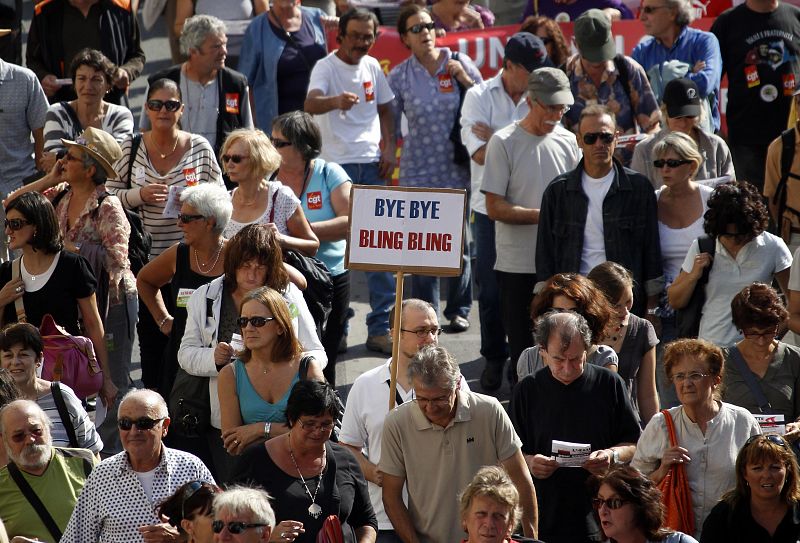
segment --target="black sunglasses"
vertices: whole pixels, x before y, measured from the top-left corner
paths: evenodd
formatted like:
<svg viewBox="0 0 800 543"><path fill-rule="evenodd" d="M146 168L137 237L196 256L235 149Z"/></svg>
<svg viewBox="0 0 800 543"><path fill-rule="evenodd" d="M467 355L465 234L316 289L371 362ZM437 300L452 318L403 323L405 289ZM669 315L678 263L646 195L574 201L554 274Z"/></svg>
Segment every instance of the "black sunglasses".
<svg viewBox="0 0 800 543"><path fill-rule="evenodd" d="M5 219L4 224L5 228L13 231L17 231L21 229L25 226L32 224L24 219Z"/></svg>
<svg viewBox="0 0 800 543"><path fill-rule="evenodd" d="M271 137L270 138L270 139L273 145L276 149L287 147L292 145L292 143L286 140L282 140L277 138Z"/></svg>
<svg viewBox="0 0 800 543"><path fill-rule="evenodd" d="M243 160L249 158L249 157L241 155L231 154L233 155L223 154L222 157L223 162L232 162L236 164L238 164Z"/></svg>
<svg viewBox="0 0 800 543"><path fill-rule="evenodd" d="M177 100L161 100L153 99L146 102L147 109L155 112L160 111L164 106L168 112L175 112L179 110L181 106L181 102Z"/></svg>
<svg viewBox="0 0 800 543"><path fill-rule="evenodd" d="M270 322L276 319L273 317L261 317L258 316L254 317L239 317L236 321L237 325L241 328L245 328L249 322L251 324L255 327L258 328L265 326L269 322Z"/></svg>
<svg viewBox="0 0 800 543"><path fill-rule="evenodd" d="M206 218L202 215L180 214L178 216L178 220L182 223L186 224L197 220L203 219Z"/></svg>
<svg viewBox="0 0 800 543"><path fill-rule="evenodd" d="M616 510L620 508L629 502L620 498L611 498L607 499L595 498L592 501L592 505L594 509L598 510L604 505L610 510Z"/></svg>
<svg viewBox="0 0 800 543"><path fill-rule="evenodd" d="M228 531L233 535L237 535L248 529L268 526L267 524L257 523L248 523L237 521L229 522L227 524ZM212 530L216 535L222 532L226 525L224 521L220 520L216 520L211 523Z"/></svg>
<svg viewBox="0 0 800 543"><path fill-rule="evenodd" d="M583 140L585 144L590 145L594 145L599 138L604 144L611 144L615 138L615 134L604 132L596 132L594 133L588 133L583 135Z"/></svg>
<svg viewBox="0 0 800 543"><path fill-rule="evenodd" d="M419 34L424 30L431 31L435 28L435 24L432 22L427 23L422 23L416 24L408 28L408 32L415 34Z"/></svg>
<svg viewBox="0 0 800 543"><path fill-rule="evenodd" d="M743 448L746 447L758 439L763 438L779 446L784 448L788 448L786 441L780 436L776 434L757 434L752 436L747 440L743 446Z"/></svg>
<svg viewBox="0 0 800 543"><path fill-rule="evenodd" d="M118 427L122 430L127 431L131 430L133 426L140 430L150 430L157 424L166 419L163 418L153 419L147 417L141 417L135 420L125 417L118 419Z"/></svg>
<svg viewBox="0 0 800 543"><path fill-rule="evenodd" d="M660 169L664 168L665 165L673 169L678 167L684 165L692 163L692 160L680 159L658 159L653 161L654 168Z"/></svg>

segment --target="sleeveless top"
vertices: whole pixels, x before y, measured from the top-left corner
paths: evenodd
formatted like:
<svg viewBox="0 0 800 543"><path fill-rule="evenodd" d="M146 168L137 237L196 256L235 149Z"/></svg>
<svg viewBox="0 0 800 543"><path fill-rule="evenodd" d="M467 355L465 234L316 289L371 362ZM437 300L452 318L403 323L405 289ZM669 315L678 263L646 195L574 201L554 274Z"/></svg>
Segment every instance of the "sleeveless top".
<svg viewBox="0 0 800 543"><path fill-rule="evenodd" d="M286 392L278 402L272 403L265 401L254 388L246 372L245 363L238 357L234 362L236 388L243 424L249 424L255 422L287 422L285 413L289 395L294 385L301 379L296 374Z"/></svg>

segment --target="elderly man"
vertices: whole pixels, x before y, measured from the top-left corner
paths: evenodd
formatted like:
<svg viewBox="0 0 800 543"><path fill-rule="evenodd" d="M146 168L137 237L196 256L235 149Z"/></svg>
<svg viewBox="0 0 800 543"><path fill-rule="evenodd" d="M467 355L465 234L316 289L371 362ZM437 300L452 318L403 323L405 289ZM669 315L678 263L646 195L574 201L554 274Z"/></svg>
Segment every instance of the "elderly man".
<svg viewBox="0 0 800 543"><path fill-rule="evenodd" d="M69 519L74 505L95 462L95 458L91 451L84 449L67 449L53 447L50 430L51 422L45 413L35 402L27 400L14 400L0 409L0 435L10 463L0 470L0 515L10 537L21 536L29 540L58 541Z"/></svg>
<svg viewBox="0 0 800 543"><path fill-rule="evenodd" d="M396 541L392 525L384 509L381 489L383 475L377 464L381 457L381 443L385 419L388 413L391 358L383 364L357 377L348 395L339 441L352 450L368 482L370 498L378 520L378 543ZM408 375L409 363L422 347L438 344L438 337L442 330L438 322L437 315L431 304L423 300L411 298L402 301L401 326L397 365L396 406L413 400L412 384ZM469 391L466 379L458 379L461 390Z"/></svg>
<svg viewBox="0 0 800 543"><path fill-rule="evenodd" d="M270 496L264 490L239 486L234 486L219 494L214 498L212 530L216 535L214 540L219 542L232 541L247 543L268 542L276 521L274 512L270 504ZM285 541L284 535L280 533L280 540Z"/></svg>
<svg viewBox="0 0 800 543"><path fill-rule="evenodd" d="M124 451L101 462L91 474L79 498L61 542L66 543L92 543L96 542L139 543L143 539L148 542L173 541L177 534L168 524L162 523L155 513L157 505L186 482L198 480L214 483L211 473L197 457L185 452L167 448L162 442L170 423L166 403L156 391L146 390L132 390L119 402L118 423Z"/></svg>
<svg viewBox="0 0 800 543"><path fill-rule="evenodd" d="M591 508L591 497L586 484L589 476L602 474L613 464L631 461L641 431L628 396L624 381L613 371L586 363L586 355L591 343L591 331L585 319L576 312L549 313L540 319L536 328L536 340L547 366L520 382L514 391L510 411L514 426L523 442L522 449L540 500L540 536L541 540L565 543L582 543L603 540ZM579 467L562 468L564 460L553 458L554 440L590 445L591 452Z"/></svg>
<svg viewBox="0 0 800 543"><path fill-rule="evenodd" d="M705 117L703 127L710 134L720 129L719 90L722 67L722 60L718 39L711 33L689 27L693 19L694 9L690 0L643 0L640 10L640 19L650 37L643 40L634 48L632 56L646 71L657 100L662 101L664 94L664 87L671 79L685 77L694 82L697 86L704 103Z"/></svg>
<svg viewBox="0 0 800 543"><path fill-rule="evenodd" d="M469 483L481 466L500 464L505 468L519 492L523 509L522 524L525 535L533 538L536 534L537 512L536 495L520 449L520 442L505 411L495 398L461 390L458 386L461 376L457 361L443 347L427 346L419 351L409 364L408 375L415 394L414 401L405 403L387 415L384 427L379 468L383 475L383 497L384 507L398 537L405 543L435 543L462 540L463 532L455 493ZM403 485L408 489L408 507L403 502Z"/></svg>
<svg viewBox="0 0 800 543"><path fill-rule="evenodd" d="M227 38L225 32L225 24L218 18L207 15L196 15L186 20L180 39L181 52L189 58L186 62L148 76L148 85L165 77L178 83L186 108L181 120L181 129L201 135L207 139L217 155L228 133L238 128L253 128L253 122L247 78L242 74L225 66ZM151 127L144 107L140 117L140 126L144 131Z"/></svg>

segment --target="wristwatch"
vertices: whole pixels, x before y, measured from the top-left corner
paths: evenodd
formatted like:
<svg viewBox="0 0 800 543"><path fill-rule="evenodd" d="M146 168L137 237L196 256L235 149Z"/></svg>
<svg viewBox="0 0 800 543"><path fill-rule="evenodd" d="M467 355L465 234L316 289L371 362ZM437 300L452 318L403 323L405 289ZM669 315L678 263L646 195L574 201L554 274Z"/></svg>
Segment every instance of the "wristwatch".
<svg viewBox="0 0 800 543"><path fill-rule="evenodd" d="M611 448L613 449L609 449L612 451L611 464L612 466L620 463L619 453L618 449Z"/></svg>

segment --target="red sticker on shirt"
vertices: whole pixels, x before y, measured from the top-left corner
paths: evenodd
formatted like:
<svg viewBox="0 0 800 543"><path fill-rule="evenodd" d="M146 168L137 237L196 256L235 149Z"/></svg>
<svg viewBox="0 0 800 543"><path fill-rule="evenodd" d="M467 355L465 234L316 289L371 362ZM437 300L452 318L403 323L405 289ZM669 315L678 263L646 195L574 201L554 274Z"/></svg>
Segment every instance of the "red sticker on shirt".
<svg viewBox="0 0 800 543"><path fill-rule="evenodd" d="M438 74L439 91L442 93L452 93L454 90L454 86L452 77L448 74Z"/></svg>
<svg viewBox="0 0 800 543"><path fill-rule="evenodd" d="M760 79L756 65L747 65L744 70L748 88L751 88L760 85Z"/></svg>
<svg viewBox="0 0 800 543"><path fill-rule="evenodd" d="M225 98L225 104L226 112L232 114L239 114L239 93L226 93Z"/></svg>
<svg viewBox="0 0 800 543"><path fill-rule="evenodd" d="M198 182L195 168L187 168L182 170L187 187L196 186Z"/></svg>
<svg viewBox="0 0 800 543"><path fill-rule="evenodd" d="M783 87L783 96L792 96L796 85L795 78L793 73L791 73L782 75Z"/></svg>
<svg viewBox="0 0 800 543"><path fill-rule="evenodd" d="M309 210L314 209L322 209L322 199L321 192L317 191L318 192L307 192L307 206Z"/></svg>
<svg viewBox="0 0 800 543"><path fill-rule="evenodd" d="M374 101L375 97L374 89L372 81L364 81L363 84L365 95L365 101L370 102Z"/></svg>

